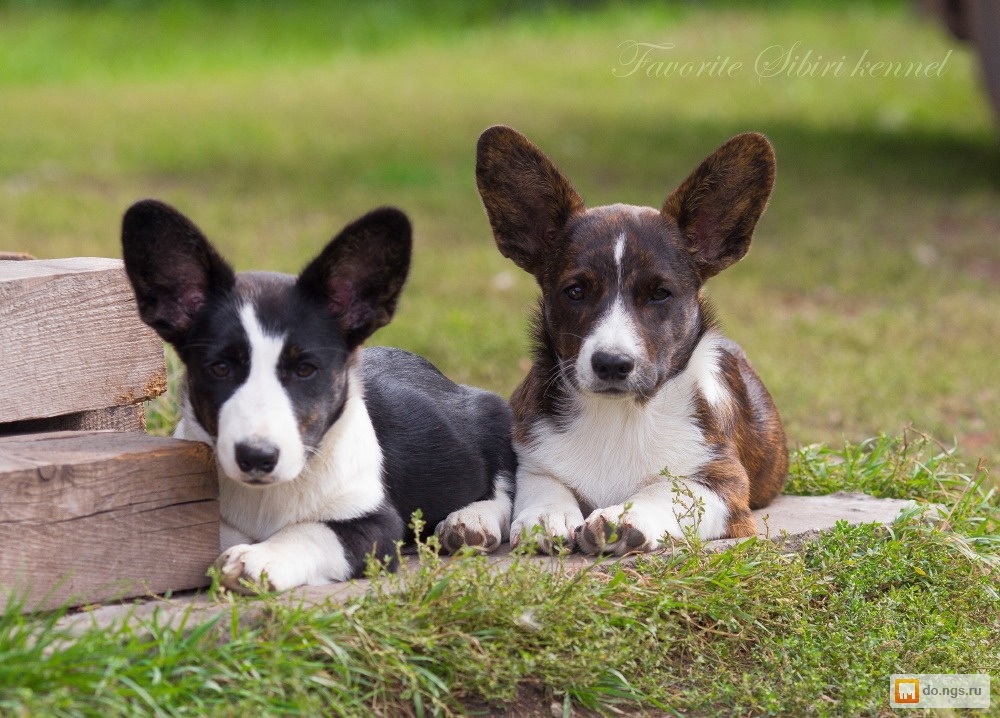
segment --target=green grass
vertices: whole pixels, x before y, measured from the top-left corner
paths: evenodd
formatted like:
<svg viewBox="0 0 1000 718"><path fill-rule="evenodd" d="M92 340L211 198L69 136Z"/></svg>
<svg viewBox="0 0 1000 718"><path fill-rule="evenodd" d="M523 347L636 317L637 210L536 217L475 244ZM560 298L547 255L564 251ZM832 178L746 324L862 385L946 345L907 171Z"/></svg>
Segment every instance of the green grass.
<svg viewBox="0 0 1000 718"><path fill-rule="evenodd" d="M246 598L217 594L224 615L213 622L168 628L161 618L67 635L60 613L26 618L9 609L0 620L0 713L7 715L110 715L365 714L408 715L453 714L512 705L541 714L553 703L565 710L637 710L700 715L886 715L891 673L1000 672L999 500L951 454L918 434L832 450L811 447L794 456L793 488L806 493L844 487L943 503L942 510L914 511L889 527L844 525L803 544L753 540L716 554L682 541L677 553L599 564L580 574L521 559L499 573L482 557L468 556L445 563L424 546L421 567L402 576L382 576L367 595L338 604L304 608L275 597ZM993 680L993 714L997 714L1000 685ZM258 619L243 619L254 608Z"/></svg>
<svg viewBox="0 0 1000 718"><path fill-rule="evenodd" d="M367 5L161 2L78 5L7 3L0 5L0 112L0 246L44 256L117 255L118 224L125 206L146 195L171 201L195 219L240 267L297 271L341 225L375 205L396 204L412 214L418 243L412 277L395 322L374 339L424 353L452 376L509 394L523 374L526 317L535 291L531 279L496 252L473 182L473 144L483 127L502 121L524 130L566 171L591 205L617 201L656 205L703 157L734 132L755 128L771 136L780 162L775 194L747 259L709 284L728 332L746 347L778 401L794 444L855 440L913 424L960 445L968 460L1000 458L1000 399L993 358L1000 319L1000 155L995 127L968 51L899 2L768 6L717 2L695 5L593 3L573 8L542 3L509 15L495 2ZM825 56L932 62L952 53L940 78L756 78L752 62L768 46L796 44ZM673 42L673 58L700 61L727 55L747 67L735 78L619 77L622 41Z"/></svg>
<svg viewBox="0 0 1000 718"><path fill-rule="evenodd" d="M341 225L376 205L397 204L414 218L417 246L412 274L395 321L374 339L424 354L451 376L508 394L524 374L533 282L497 253L475 190L473 144L483 127L504 121L526 132L563 168L591 205L619 201L654 205L718 144L739 130L763 130L775 143L779 165L776 190L747 259L708 285L728 332L746 347L786 418L794 456L788 491L808 494L850 489L944 504L936 523L911 518L886 529L844 526L802 547L751 542L717 555L698 550L567 576L523 562L497 577L476 557L441 565L428 556L416 576L346 605L302 610L270 598L233 600L232 619L180 631L155 625L65 635L57 616L0 617L0 715L319 713L444 713L512 702L547 712L549 704L702 714L883 715L890 672L1000 672L996 533L1000 516L993 479L976 464L1000 459L1000 394L995 357L1000 313L1000 148L971 54L901 1L832 3L531 3L514 12L498 2L366 3L0 2L0 246L45 256L118 255L118 226L125 207L145 195L171 201L199 223L237 267L297 271ZM756 77L750 66L763 49L796 44L828 57L934 62L953 51L940 78ZM619 77L622 41L673 42L673 58L697 61L729 56L747 67L733 78ZM177 418L172 397L151 410L152 428L166 434ZM261 620L243 620L251 606L267 608Z"/></svg>

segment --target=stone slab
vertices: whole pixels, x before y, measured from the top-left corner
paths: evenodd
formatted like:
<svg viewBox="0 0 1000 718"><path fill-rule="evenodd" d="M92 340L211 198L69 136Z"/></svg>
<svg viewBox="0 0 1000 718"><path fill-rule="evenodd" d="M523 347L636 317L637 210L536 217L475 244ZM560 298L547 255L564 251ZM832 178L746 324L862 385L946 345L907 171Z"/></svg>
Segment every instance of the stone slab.
<svg viewBox="0 0 1000 718"><path fill-rule="evenodd" d="M843 520L855 525L867 523L891 523L902 510L915 504L912 500L889 499L879 499L866 494L838 492L823 496L799 496L781 495L769 506L754 512L763 533L765 521L771 536L784 531L791 535L802 534L811 531L822 531L832 529L838 521Z"/></svg>
<svg viewBox="0 0 1000 718"><path fill-rule="evenodd" d="M839 520L855 525L869 523L887 524L893 522L900 512L913 506L913 501L893 499L878 499L864 494L839 492L824 496L779 496L769 507L754 512L762 535L773 539L799 537L803 540L834 527ZM137 603L102 606L92 610L67 616L63 624L80 631L92 625L105 627L124 620L140 622L148 621L157 613L157 625L192 625L212 618L230 610L225 604L212 601L202 594L176 596L170 599L155 599ZM371 581L364 579L322 586L303 587L285 593L286 601L308 605L319 605L329 602L340 603L365 594L370 589ZM574 554L560 561L541 555L533 560L567 570L581 569L592 564L595 558ZM492 558L499 570L511 562L509 546L504 545ZM707 550L721 550L739 541L725 539L709 542ZM241 609L241 620L252 620L254 608L246 604ZM416 568L416 557L409 557L401 572Z"/></svg>

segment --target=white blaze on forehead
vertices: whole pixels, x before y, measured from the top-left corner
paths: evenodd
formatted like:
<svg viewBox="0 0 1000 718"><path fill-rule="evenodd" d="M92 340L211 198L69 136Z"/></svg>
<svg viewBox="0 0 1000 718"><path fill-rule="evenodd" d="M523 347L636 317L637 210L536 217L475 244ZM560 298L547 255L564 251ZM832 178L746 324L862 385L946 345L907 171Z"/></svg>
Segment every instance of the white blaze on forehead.
<svg viewBox="0 0 1000 718"><path fill-rule="evenodd" d="M576 362L576 370L577 376L585 386L597 381L592 366L592 357L597 352L602 352L630 357L638 364L645 359L643 344L641 340L638 327L625 301L623 260L627 236L623 231L614 242L613 254L617 275L617 283L613 289L614 299L608 311L596 321L592 330L585 338Z"/></svg>
<svg viewBox="0 0 1000 718"><path fill-rule="evenodd" d="M618 284L620 289L623 282L623 272L622 263L626 239L625 233L622 233L618 238L615 245L614 254L615 265L616 264Z"/></svg>
<svg viewBox="0 0 1000 718"><path fill-rule="evenodd" d="M279 450L278 463L269 478L275 482L287 481L296 478L304 468L306 456L293 406L278 376L278 366L286 337L267 333L261 325L252 304L245 304L240 311L240 319L249 342L250 368L246 380L223 405L220 411L217 450L218 459L226 475L236 480L242 475L235 458L236 446L242 444L259 447L273 447Z"/></svg>

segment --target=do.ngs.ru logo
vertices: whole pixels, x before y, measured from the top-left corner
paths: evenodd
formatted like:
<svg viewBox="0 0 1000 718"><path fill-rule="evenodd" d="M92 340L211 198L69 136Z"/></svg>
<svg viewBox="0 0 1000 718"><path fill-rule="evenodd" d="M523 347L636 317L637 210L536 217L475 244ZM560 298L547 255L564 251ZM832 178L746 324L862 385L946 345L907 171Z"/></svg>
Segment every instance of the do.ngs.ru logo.
<svg viewBox="0 0 1000 718"><path fill-rule="evenodd" d="M915 704L920 702L920 681L916 678L896 678L894 681L894 702L901 704Z"/></svg>
<svg viewBox="0 0 1000 718"><path fill-rule="evenodd" d="M990 707L990 676L986 674L895 674L891 677L890 690L890 706L896 708L970 708L981 709Z"/></svg>

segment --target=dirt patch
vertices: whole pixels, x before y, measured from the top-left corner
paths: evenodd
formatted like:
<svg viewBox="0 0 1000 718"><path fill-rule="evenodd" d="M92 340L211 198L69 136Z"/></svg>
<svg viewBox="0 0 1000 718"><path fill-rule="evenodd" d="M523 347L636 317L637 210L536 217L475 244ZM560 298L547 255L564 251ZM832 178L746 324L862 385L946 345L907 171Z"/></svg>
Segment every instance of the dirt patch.
<svg viewBox="0 0 1000 718"><path fill-rule="evenodd" d="M491 718L560 718L563 714L563 702L542 686L534 683L522 683L517 686L516 696L511 702L500 705L471 700L461 702L468 715L487 716ZM602 714L574 706L571 712L572 718L595 718ZM622 706L624 715L645 715L628 710L628 706Z"/></svg>

